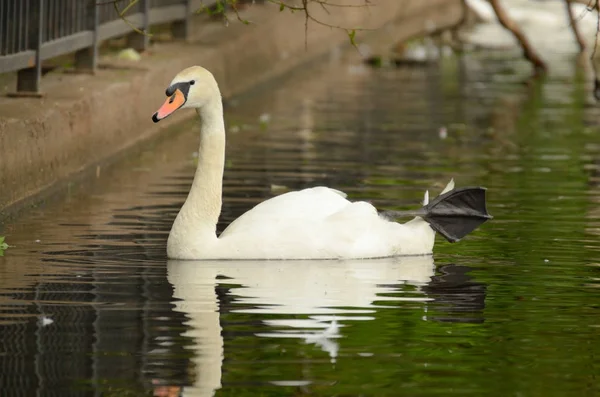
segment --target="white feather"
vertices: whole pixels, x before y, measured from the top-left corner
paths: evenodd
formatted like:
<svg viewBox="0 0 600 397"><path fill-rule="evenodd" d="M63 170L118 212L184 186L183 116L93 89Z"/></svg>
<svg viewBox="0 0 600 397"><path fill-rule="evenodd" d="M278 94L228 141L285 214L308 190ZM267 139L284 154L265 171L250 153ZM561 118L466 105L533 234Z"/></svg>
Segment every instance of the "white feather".
<svg viewBox="0 0 600 397"><path fill-rule="evenodd" d="M444 194L455 188L455 183L453 177L440 194Z"/></svg>

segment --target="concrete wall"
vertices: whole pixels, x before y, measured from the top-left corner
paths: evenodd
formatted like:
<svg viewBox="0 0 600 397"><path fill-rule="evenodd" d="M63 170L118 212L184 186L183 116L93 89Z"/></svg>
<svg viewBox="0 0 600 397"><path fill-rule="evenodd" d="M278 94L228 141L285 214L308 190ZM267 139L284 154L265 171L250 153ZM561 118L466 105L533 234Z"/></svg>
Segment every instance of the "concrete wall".
<svg viewBox="0 0 600 397"><path fill-rule="evenodd" d="M44 98L0 98L0 217L43 195L78 174L110 159L115 154L157 134L175 121L182 121L181 115L156 125L151 122L151 116L164 99L164 90L174 75L186 67L196 64L204 66L214 73L226 98L239 94L253 86L286 72L308 60L342 45L348 45L348 36L342 31L312 22L305 36L305 21L302 13L279 12L279 7L268 4L248 8L243 15L254 24L248 25L231 22L227 28L220 22L208 22L202 15L196 18L191 42L156 43L131 69L101 68L94 76L59 73L52 73L44 77L42 88L45 93ZM374 0L369 7L336 7L329 15L319 7L312 8L314 17L331 25L353 28L358 27L373 29L357 33L357 37L372 43L399 40L421 33L434 26L438 29L454 25L460 20L462 13L461 0ZM102 63L115 66L111 59L107 57Z"/></svg>

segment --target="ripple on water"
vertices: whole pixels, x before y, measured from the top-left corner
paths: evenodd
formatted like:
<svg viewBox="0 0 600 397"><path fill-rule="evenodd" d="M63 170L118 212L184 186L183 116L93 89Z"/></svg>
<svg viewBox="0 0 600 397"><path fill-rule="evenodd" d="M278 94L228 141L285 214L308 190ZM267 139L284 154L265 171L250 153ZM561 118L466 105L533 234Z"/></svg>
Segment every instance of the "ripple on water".
<svg viewBox="0 0 600 397"><path fill-rule="evenodd" d="M453 176L459 184L488 186L489 210L496 218L459 244L437 243L434 257L357 261L268 262L182 262L166 260L164 246L171 223L184 200L193 174L197 138L191 121L140 154L102 172L99 177L3 226L12 246L0 260L0 385L3 395L147 395L148 389L160 396L183 388L188 395L292 395L325 395L424 396L597 395L600 264L599 147L590 140L591 109L582 108L580 86L547 81L551 91L565 94L559 102L520 84L520 76L496 73L504 65L473 56L462 60L450 58L430 68L380 69L351 74L335 64L321 65L291 77L266 95L250 96L227 109L228 148L221 229L254 204L285 190L324 184L347 191L352 199L366 199L383 208L402 209L418 207L426 188L436 195ZM259 126L260 114L270 114L268 122ZM441 140L438 131L446 126L448 136Z"/></svg>

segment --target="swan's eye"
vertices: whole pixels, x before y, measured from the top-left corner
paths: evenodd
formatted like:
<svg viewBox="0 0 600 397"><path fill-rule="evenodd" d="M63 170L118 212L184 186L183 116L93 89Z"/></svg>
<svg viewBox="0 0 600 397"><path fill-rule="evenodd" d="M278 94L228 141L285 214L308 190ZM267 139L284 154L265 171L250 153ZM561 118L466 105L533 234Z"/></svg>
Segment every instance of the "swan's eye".
<svg viewBox="0 0 600 397"><path fill-rule="evenodd" d="M195 80L191 80L189 83L190 85L194 85L195 84Z"/></svg>

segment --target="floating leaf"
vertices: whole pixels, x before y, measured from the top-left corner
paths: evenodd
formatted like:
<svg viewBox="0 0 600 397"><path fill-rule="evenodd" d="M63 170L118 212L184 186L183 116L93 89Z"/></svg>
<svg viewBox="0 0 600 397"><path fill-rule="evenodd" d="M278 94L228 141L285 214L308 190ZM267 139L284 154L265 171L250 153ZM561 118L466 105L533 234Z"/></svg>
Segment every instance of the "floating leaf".
<svg viewBox="0 0 600 397"><path fill-rule="evenodd" d="M3 256L4 256L4 251L9 248L9 245L5 243L5 238L4 236L0 236L0 257Z"/></svg>

